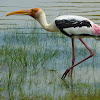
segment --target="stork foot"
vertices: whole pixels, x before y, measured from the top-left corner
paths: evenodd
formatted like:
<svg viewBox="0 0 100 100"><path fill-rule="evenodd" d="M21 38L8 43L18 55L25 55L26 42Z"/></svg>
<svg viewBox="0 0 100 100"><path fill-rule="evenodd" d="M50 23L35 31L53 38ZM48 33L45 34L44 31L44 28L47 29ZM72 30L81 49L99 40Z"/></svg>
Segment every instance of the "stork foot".
<svg viewBox="0 0 100 100"><path fill-rule="evenodd" d="M61 79L65 79L65 78L67 74L67 73L71 70L67 69L62 76Z"/></svg>

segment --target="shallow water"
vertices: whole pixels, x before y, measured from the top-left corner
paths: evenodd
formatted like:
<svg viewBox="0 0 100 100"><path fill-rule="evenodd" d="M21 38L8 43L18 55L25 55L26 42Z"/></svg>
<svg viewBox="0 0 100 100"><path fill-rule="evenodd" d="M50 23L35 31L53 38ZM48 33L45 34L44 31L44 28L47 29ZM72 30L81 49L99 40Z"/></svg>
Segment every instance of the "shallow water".
<svg viewBox="0 0 100 100"><path fill-rule="evenodd" d="M74 15L78 15L86 17L90 19L94 22L100 25L100 1L98 0L91 0L93 1L87 0L82 1L78 0L65 0L48 0L50 1L45 0L41 1L42 0L33 1L35 0L16 0L18 1L12 0L8 0L6 1L1 1L0 4L0 48L1 48L0 52L1 56L0 61L1 61L0 70L0 83L1 81L0 89L1 93L0 96L5 96L5 94L7 98L12 97L15 99L26 97L30 97L38 95L49 95L49 94L55 99L59 96L63 97L71 91L73 90L74 92L81 87L83 90L88 91L88 88L92 88L95 90L97 87L99 90L100 84L100 60L99 62L100 56L99 57L100 51L100 41L96 41L95 39L83 39L95 53L95 56L91 58L85 62L79 65L74 69L73 76L73 83L71 83L70 77L66 77L65 81L60 80L63 73L66 69L67 68L71 66L71 59L72 54L71 49L71 39L65 36L58 33L52 34L54 33L47 32L41 28L41 26L37 23L35 21L34 19L28 16L12 16L6 17L5 15L10 12L23 9L36 8L34 7L42 8L45 12L47 16L47 20L49 24L53 19L59 15L65 14ZM89 55L89 54L82 44L76 39L75 42L76 62L77 62L85 57ZM37 26L37 28L34 33L33 29L35 27L33 26ZM37 24L35 25L34 22Z"/></svg>

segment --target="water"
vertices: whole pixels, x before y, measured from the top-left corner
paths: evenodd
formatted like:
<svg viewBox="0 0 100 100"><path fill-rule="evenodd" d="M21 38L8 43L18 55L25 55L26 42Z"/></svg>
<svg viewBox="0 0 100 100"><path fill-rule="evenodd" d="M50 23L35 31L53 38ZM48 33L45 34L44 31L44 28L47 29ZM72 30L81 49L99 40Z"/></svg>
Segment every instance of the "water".
<svg viewBox="0 0 100 100"><path fill-rule="evenodd" d="M45 0L41 1L41 0L36 1L32 0L26 1L28 0L20 0L16 1L12 0L8 0L6 1L1 1L0 4L0 31L2 32L3 30L7 30L8 28L12 28L14 26L19 25L16 27L20 28L24 28L23 27L28 24L30 29L31 27L32 29L32 24L34 21L34 19L28 16L12 16L6 17L5 15L10 12L18 10L34 8L41 8L45 11L47 18L48 23L49 23L60 14L63 15L63 14L72 15L78 15L86 17L90 19L94 22L98 24L100 24L100 19L99 14L100 16L99 11L100 13L99 5L100 1L98 0L93 1L95 0L88 1L90 0L81 1L79 0L75 1L77 0L70 0L72 1L66 0L67 1L63 0L62 1L58 0L48 0L50 1Z"/></svg>
<svg viewBox="0 0 100 100"><path fill-rule="evenodd" d="M67 66L67 68L71 66L71 40L65 36L60 34L55 34L51 33L45 34L47 32L41 28L41 27L37 22L37 28L35 33L39 33L37 34L32 34L32 33L34 26L34 21L36 24L36 21L32 18L28 16L10 16L6 17L5 15L10 12L18 10L33 8L41 8L45 11L47 18L48 23L50 23L53 19L59 15L64 15L62 14L71 15L78 15L86 17L90 19L94 22L100 25L100 1L98 0L86 0L82 1L78 0L65 0L48 0L50 1L45 0L41 1L42 0L33 1L35 0L8 0L6 1L1 1L0 4L0 44L1 48L0 53L1 57L0 60L3 61L0 66L0 83L1 81L0 89L1 93L0 96L5 96L5 94L7 98L15 96L14 98L16 99L20 97L31 97L37 95L49 95L49 94L55 99L59 96L63 97L64 96L69 93L72 88L75 93L76 93L77 89L80 87L86 91L88 87L92 88L99 88L100 78L100 73L99 75L100 67L99 55L100 53L100 41L96 41L95 39L84 39L89 47L94 51L95 55L94 57L90 59L76 67L73 73L73 88L70 81L70 77L67 77L65 81L63 81L60 79ZM89 54L82 44L76 39L75 42L76 62L77 62L85 57L89 55ZM17 30L18 34L15 34ZM36 69L35 67L36 64Z"/></svg>

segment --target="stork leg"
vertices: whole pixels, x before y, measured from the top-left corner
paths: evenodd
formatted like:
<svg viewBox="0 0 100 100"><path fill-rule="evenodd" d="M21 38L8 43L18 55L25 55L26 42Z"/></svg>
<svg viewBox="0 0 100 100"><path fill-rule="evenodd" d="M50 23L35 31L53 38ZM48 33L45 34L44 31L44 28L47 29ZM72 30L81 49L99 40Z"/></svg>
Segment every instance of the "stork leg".
<svg viewBox="0 0 100 100"><path fill-rule="evenodd" d="M64 79L69 71L76 66L86 60L90 58L94 55L93 51L87 46L81 38L79 38L79 39L88 50L90 52L90 56L89 56L77 63L66 70L63 75L61 79Z"/></svg>
<svg viewBox="0 0 100 100"><path fill-rule="evenodd" d="M74 66L75 59L74 50L74 38L72 38L72 66ZM73 67L71 70L71 79L72 77Z"/></svg>

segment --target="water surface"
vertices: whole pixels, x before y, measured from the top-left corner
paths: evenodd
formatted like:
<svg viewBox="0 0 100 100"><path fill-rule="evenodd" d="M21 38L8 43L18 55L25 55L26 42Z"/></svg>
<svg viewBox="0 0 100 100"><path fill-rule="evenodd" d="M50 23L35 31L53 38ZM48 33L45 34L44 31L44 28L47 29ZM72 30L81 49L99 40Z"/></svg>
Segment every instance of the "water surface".
<svg viewBox="0 0 100 100"><path fill-rule="evenodd" d="M93 89L93 91L96 91L97 87L99 90L100 84L100 60L99 62L100 56L100 41L98 41L94 39L83 39L95 53L95 56L91 58L85 62L81 64L76 67L73 73L73 83L71 83L70 78L71 77L66 77L65 82L60 79L63 73L66 69L67 68L71 66L72 53L71 48L71 40L70 38L58 33L53 33L47 32L41 28L41 26L32 18L28 16L10 16L6 17L5 15L10 12L18 10L34 8L36 7L41 8L45 11L47 18L48 23L49 23L55 18L59 15L64 15L62 14L71 15L78 15L86 17L90 19L94 22L100 25L100 1L98 0L86 0L82 1L78 0L65 0L48 0L50 1L45 0L41 1L42 0L33 1L35 0L9 0L5 1L1 1L0 4L0 53L1 57L0 59L1 63L0 68L0 83L1 81L0 89L1 93L0 96L4 96L16 99L20 98L36 96L37 95L47 95L45 96L51 95L53 99L57 99L58 96L62 97L67 95L73 90L76 94L79 89L80 91L80 87L87 93L88 89ZM75 41L76 62L77 62L85 57L86 57L90 54L89 53L85 48L79 41L77 38ZM35 29L33 28L36 27Z"/></svg>

